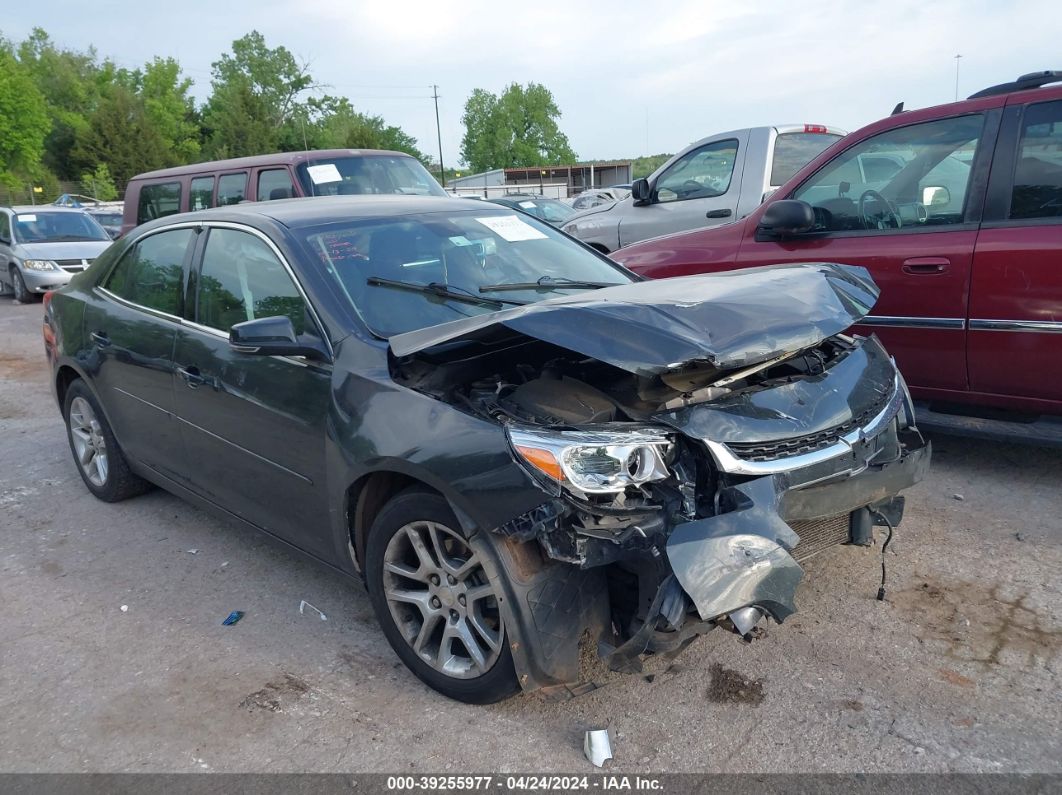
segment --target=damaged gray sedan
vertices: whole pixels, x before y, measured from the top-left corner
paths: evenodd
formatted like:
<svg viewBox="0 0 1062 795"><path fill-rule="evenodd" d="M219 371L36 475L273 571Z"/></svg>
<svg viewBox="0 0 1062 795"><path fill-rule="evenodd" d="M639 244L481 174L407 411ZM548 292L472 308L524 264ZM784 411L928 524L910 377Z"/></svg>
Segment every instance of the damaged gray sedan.
<svg viewBox="0 0 1062 795"><path fill-rule="evenodd" d="M875 525L894 529L904 513L900 491L923 478L930 459L902 378L877 340L844 333L874 305L878 291L864 270L825 262L647 282L537 220L473 202L411 197L358 197L234 206L163 219L135 230L46 303L46 345L76 464L90 492L117 501L156 483L198 504L268 532L339 569L363 576L386 637L403 662L426 684L455 699L486 704L525 689L565 695L580 691L580 647L590 643L615 670L638 671L646 654L676 654L698 636L717 626L750 637L761 622L783 620L794 611L802 561L833 544L871 544Z"/></svg>

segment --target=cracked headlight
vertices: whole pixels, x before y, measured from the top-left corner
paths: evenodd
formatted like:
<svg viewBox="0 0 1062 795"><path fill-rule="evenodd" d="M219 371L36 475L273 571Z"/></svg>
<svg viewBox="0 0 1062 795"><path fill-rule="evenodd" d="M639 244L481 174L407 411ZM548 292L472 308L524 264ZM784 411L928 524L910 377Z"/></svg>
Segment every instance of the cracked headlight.
<svg viewBox="0 0 1062 795"><path fill-rule="evenodd" d="M29 259L22 262L23 267L30 270L41 271L46 271L59 270L59 266L54 261L46 260L41 260Z"/></svg>
<svg viewBox="0 0 1062 795"><path fill-rule="evenodd" d="M664 479L671 475L665 462L673 444L667 435L654 429L642 429L603 431L550 431L508 428L508 435L515 450L522 460L551 479L576 491L587 493L618 493L629 487Z"/></svg>

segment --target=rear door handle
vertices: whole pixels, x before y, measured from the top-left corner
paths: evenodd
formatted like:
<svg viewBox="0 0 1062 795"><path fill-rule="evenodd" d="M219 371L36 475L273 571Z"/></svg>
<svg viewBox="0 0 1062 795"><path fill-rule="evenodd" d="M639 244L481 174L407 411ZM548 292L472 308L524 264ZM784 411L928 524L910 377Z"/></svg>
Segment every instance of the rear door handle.
<svg viewBox="0 0 1062 795"><path fill-rule="evenodd" d="M721 209L717 209L708 211L705 217L709 219L726 218L730 217L732 214L732 210L728 208Z"/></svg>
<svg viewBox="0 0 1062 795"><path fill-rule="evenodd" d="M111 343L108 334L104 331L95 331L90 333L90 338L100 347L108 347Z"/></svg>
<svg viewBox="0 0 1062 795"><path fill-rule="evenodd" d="M903 272L913 275L928 275L944 273L950 266L950 260L942 257L923 257L921 258L913 258L905 260L902 266Z"/></svg>
<svg viewBox="0 0 1062 795"><path fill-rule="evenodd" d="M206 384L213 386L213 379L203 376L197 367L193 365L186 368L177 367L177 371L184 380L186 384L189 388L196 389L200 386Z"/></svg>

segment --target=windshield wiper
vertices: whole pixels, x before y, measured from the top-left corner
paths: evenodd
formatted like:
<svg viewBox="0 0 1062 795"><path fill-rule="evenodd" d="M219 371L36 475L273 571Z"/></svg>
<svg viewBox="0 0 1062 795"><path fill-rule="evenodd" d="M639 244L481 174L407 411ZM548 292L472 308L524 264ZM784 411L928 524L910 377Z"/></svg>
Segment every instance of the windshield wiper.
<svg viewBox="0 0 1062 795"><path fill-rule="evenodd" d="M543 276L535 282L515 283L502 283L478 287L481 293L500 291L540 290L553 290L562 288L583 289L600 289L615 286L620 286L620 283L610 283L580 280L575 280L563 278L555 279L549 276Z"/></svg>
<svg viewBox="0 0 1062 795"><path fill-rule="evenodd" d="M513 305L523 305L524 302L496 299L484 298L468 292L463 292L458 288L437 282L433 282L426 284L401 281L388 279L376 276L367 277L367 285L388 287L433 295L451 300L478 305L491 306L500 309L506 304Z"/></svg>

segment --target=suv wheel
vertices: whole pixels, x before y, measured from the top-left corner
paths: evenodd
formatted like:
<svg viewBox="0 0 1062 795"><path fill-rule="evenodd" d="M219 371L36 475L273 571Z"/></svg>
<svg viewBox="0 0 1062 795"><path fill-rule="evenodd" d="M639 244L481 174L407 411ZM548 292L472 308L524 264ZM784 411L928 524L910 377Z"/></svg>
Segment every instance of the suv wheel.
<svg viewBox="0 0 1062 795"><path fill-rule="evenodd" d="M94 396L82 380L76 380L68 387L64 408L70 446L81 477L90 491L98 498L107 502L116 502L142 493L150 487L149 483L132 472Z"/></svg>
<svg viewBox="0 0 1062 795"><path fill-rule="evenodd" d="M19 303L26 304L33 302L36 298L34 294L30 292L26 286L23 278L17 267L11 266L10 271L11 281L14 293L14 300Z"/></svg>
<svg viewBox="0 0 1062 795"><path fill-rule="evenodd" d="M414 490L403 492L384 507L371 528L366 549L366 581L375 613L392 648L417 677L440 693L465 703L490 704L510 696L518 690L512 655L507 642L496 590L484 570L482 553L476 551L487 540L467 540L445 499L437 494Z"/></svg>

